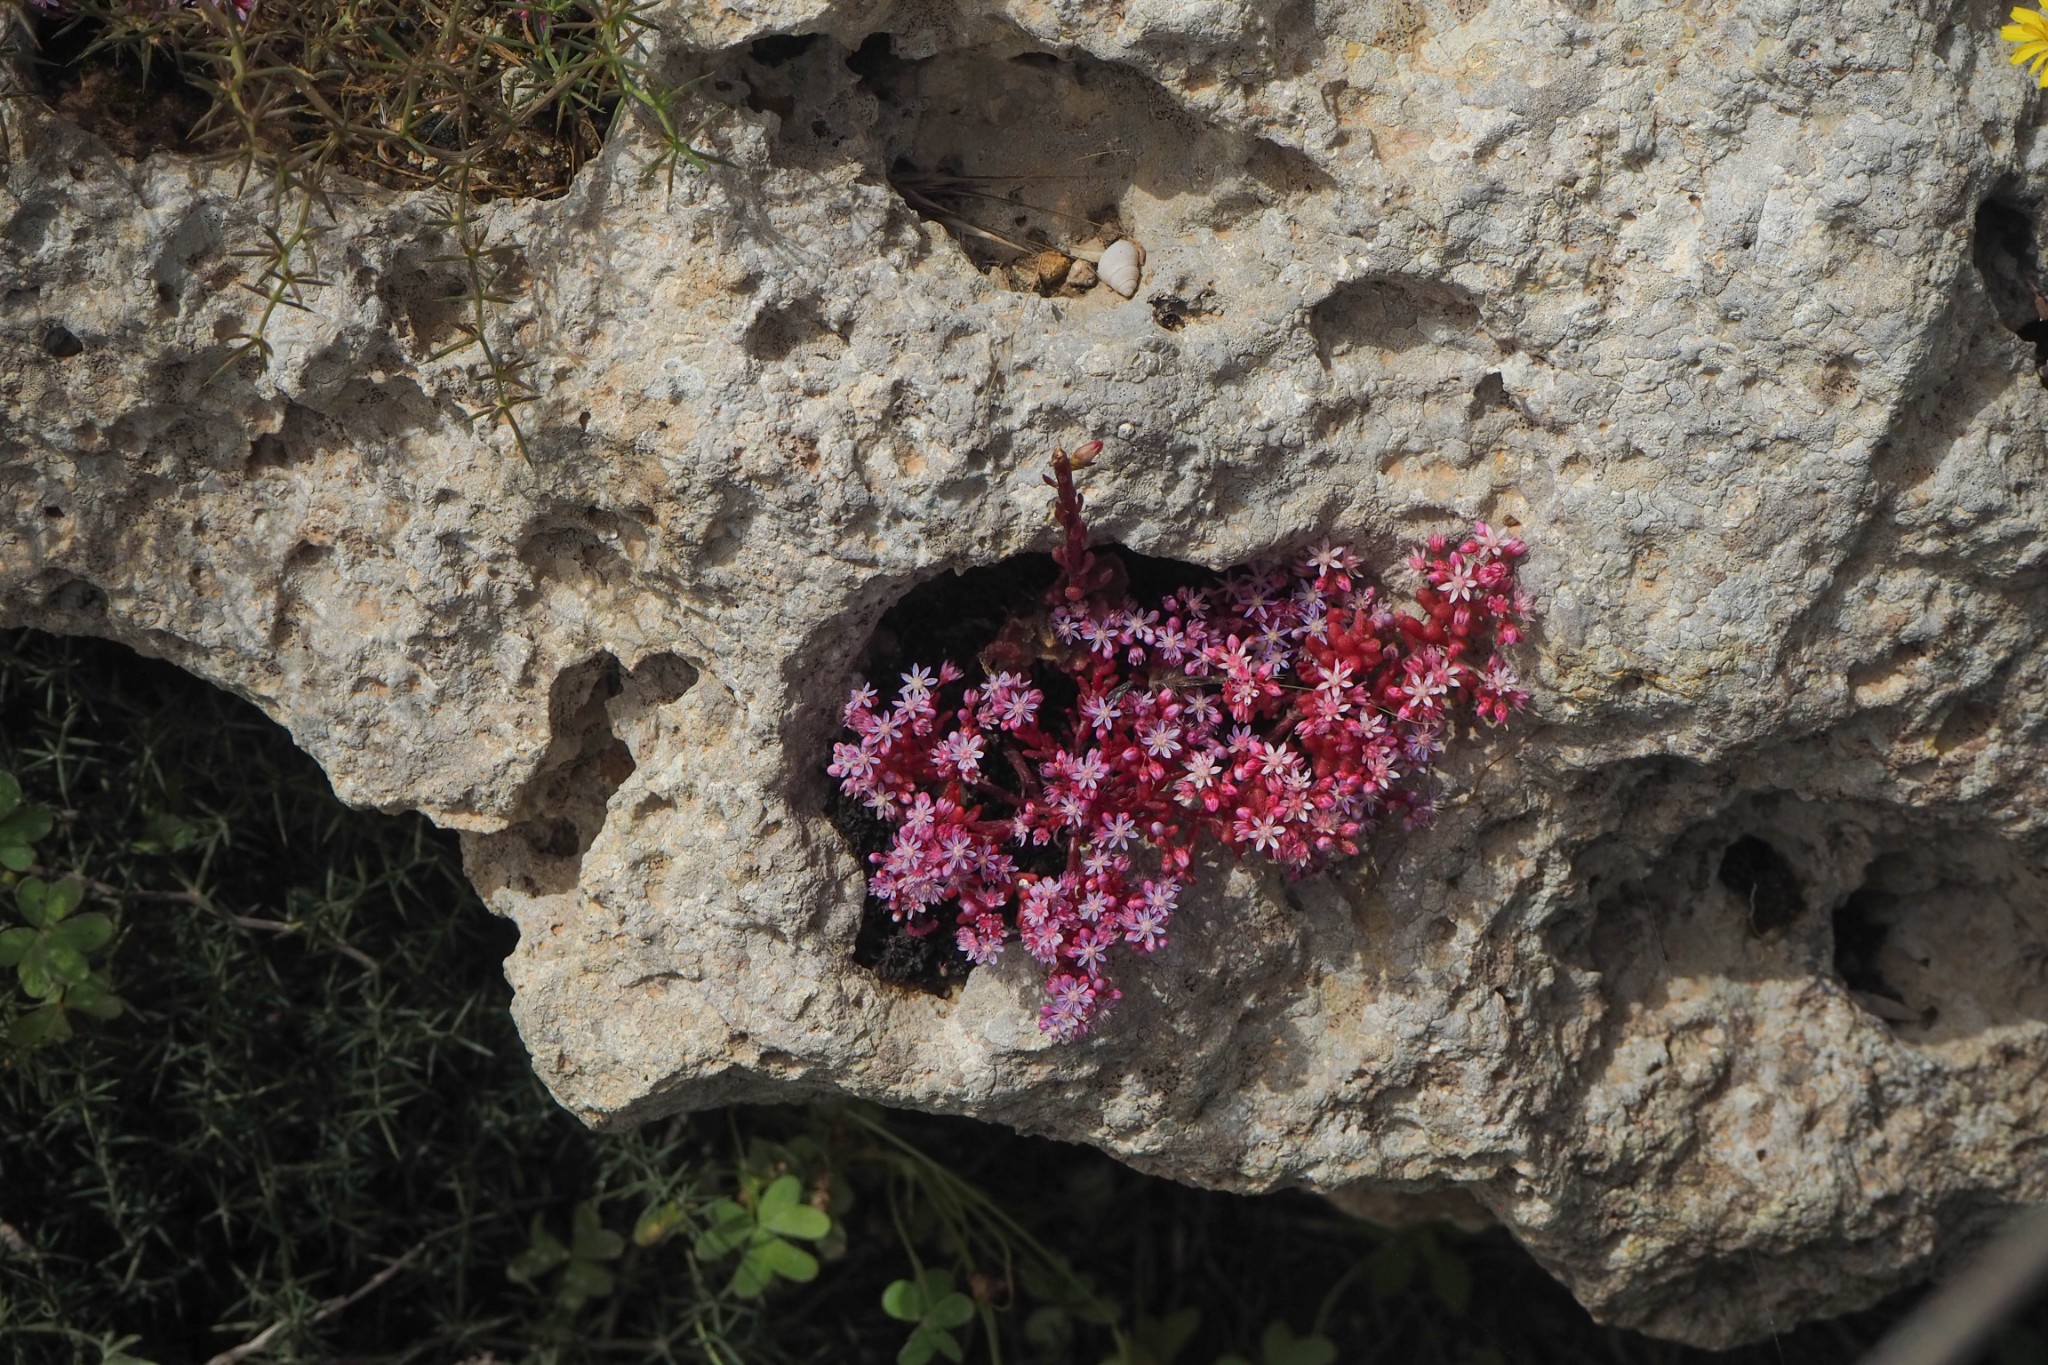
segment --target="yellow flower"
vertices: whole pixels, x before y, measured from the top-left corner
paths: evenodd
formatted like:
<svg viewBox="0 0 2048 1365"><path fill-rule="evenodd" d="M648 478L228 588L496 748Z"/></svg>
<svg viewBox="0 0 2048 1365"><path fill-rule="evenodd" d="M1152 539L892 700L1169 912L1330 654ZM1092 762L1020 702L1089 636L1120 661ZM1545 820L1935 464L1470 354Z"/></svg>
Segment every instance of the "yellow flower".
<svg viewBox="0 0 2048 1365"><path fill-rule="evenodd" d="M2000 28L2000 38L2019 45L2011 60L2012 64L2028 66L2031 74L2036 75L2041 88L2048 89L2048 12L2015 8L2011 13L2012 23Z"/></svg>

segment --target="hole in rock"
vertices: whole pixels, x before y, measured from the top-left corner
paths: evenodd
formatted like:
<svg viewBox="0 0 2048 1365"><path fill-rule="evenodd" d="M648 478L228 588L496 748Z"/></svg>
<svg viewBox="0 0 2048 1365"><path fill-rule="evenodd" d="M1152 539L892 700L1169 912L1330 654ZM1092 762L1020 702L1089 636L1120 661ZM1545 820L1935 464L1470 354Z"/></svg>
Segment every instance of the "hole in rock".
<svg viewBox="0 0 2048 1365"><path fill-rule="evenodd" d="M2048 386L2048 288L2044 288L2033 208L1995 196L1980 206L1974 221L1972 257L1987 295L2001 323L2035 348L2035 366L2044 386Z"/></svg>
<svg viewBox="0 0 2048 1365"><path fill-rule="evenodd" d="M1858 1002L1913 1041L1935 1041L2002 1025L2048 1018L2048 865L2011 843L1991 836L1948 832L1899 839L1870 862L1859 885L1832 912L1834 969Z"/></svg>
<svg viewBox="0 0 2048 1365"><path fill-rule="evenodd" d="M106 614L107 602L105 594L93 584L82 579L57 571L51 571L44 576L48 586L42 605L50 612L72 617L100 618Z"/></svg>
<svg viewBox="0 0 2048 1365"><path fill-rule="evenodd" d="M1468 292L1454 285L1410 276L1376 275L1342 285L1310 309L1310 328L1319 359L1327 369L1335 359L1368 346L1400 353L1424 345L1456 344L1479 330L1479 310Z"/></svg>
<svg viewBox="0 0 2048 1365"><path fill-rule="evenodd" d="M1034 553L1011 557L996 564L941 574L911 589L884 614L870 638L860 671L886 702L894 695L901 674L917 665L934 671L946 660L959 664L973 681L985 674L978 660L1014 617L1028 622L1033 636L1051 631L1043 613L1043 597L1059 572L1050 555ZM973 966L955 945L950 917L943 909L931 919L937 927L923 935L913 935L894 922L887 904L869 894L854 947L854 960L888 982L942 994L966 978ZM1114 550L1128 570L1130 596L1151 606L1178 588L1216 585L1224 575L1192 564L1147 556L1112 546L1097 545L1098 556ZM848 841L865 874L872 855L887 853L891 828L829 777L826 815ZM1030 668L1032 684L1045 692L1044 715L1072 707L1076 693L1064 673L1043 662ZM1056 873L1064 864L1056 848L1022 848L1014 854L1020 869Z"/></svg>
<svg viewBox="0 0 2048 1365"><path fill-rule="evenodd" d="M1575 858L1592 913L1561 923L1553 941L1560 957L1601 974L1606 999L1661 1011L1670 980L1715 976L1739 990L1766 981L1838 980L1861 1008L1892 1026L1907 1043L1930 1044L2048 1017L2048 861L2041 849L1981 828L1944 824L1925 811L1885 803L1802 799L1783 792L1729 796L1714 769L1636 762L1574 789L1575 800L1601 806L1617 833L1596 840Z"/></svg>
<svg viewBox="0 0 2048 1365"><path fill-rule="evenodd" d="M742 338L742 349L750 356L769 363L782 361L801 349L820 348L830 351L842 350L852 331L851 320L836 325L822 317L814 301L804 300L786 307L763 309L748 326Z"/></svg>
<svg viewBox="0 0 2048 1365"><path fill-rule="evenodd" d="M1191 322L1216 317L1220 312L1213 291L1205 289L1191 299L1169 294L1158 294L1149 300L1155 324L1167 331L1180 331Z"/></svg>
<svg viewBox="0 0 2048 1365"><path fill-rule="evenodd" d="M626 512L598 506L562 502L531 518L515 548L519 561L529 570L538 589L553 584L565 585L581 593L598 593L631 580L633 557L644 549L648 536L647 525Z"/></svg>
<svg viewBox="0 0 2048 1365"><path fill-rule="evenodd" d="M1006 54L993 50L950 52L919 60L899 59L888 34L875 34L846 61L881 108L875 133L890 185L920 217L944 227L975 267L1006 288L1075 295L1092 273L1072 271L1077 254L1093 255L1125 232L1119 206L1131 184L1132 152L1142 129L1131 121L1129 106L1147 95L1137 74L1083 57L1070 61L1045 53Z"/></svg>
<svg viewBox="0 0 2048 1365"><path fill-rule="evenodd" d="M51 324L44 332L41 343L45 352L54 358L63 359L75 357L83 352L84 346L80 339L67 328L59 324Z"/></svg>
<svg viewBox="0 0 2048 1365"><path fill-rule="evenodd" d="M536 856L545 860L579 862L603 828L610 797L636 768L630 749L614 735L606 704L624 689L624 673L617 659L607 652L559 673L550 691L549 716L552 740L522 804L532 814L515 826Z"/></svg>
<svg viewBox="0 0 2048 1365"><path fill-rule="evenodd" d="M1852 992L1886 998L1903 1006L1903 996L1885 979L1880 962L1898 900L1890 893L1867 885L1850 894L1830 917L1834 940L1833 967Z"/></svg>
<svg viewBox="0 0 2048 1365"><path fill-rule="evenodd" d="M192 134L213 103L209 95L189 78L177 58L153 46L146 64L133 44L117 41L105 18L96 15L41 11L33 3L28 10L34 45L35 90L58 116L99 138L119 154L138 160L156 150L193 151Z"/></svg>
<svg viewBox="0 0 2048 1365"><path fill-rule="evenodd" d="M1474 387L1467 413L1467 420L1476 421L1492 409L1513 409L1513 401L1506 387L1502 374L1496 371L1485 373Z"/></svg>
<svg viewBox="0 0 2048 1365"><path fill-rule="evenodd" d="M1723 854L1717 879L1747 905L1749 931L1759 935L1777 933L1792 924L1807 910L1806 901L1792 864L1772 845L1756 836L1746 835L1731 843Z"/></svg>
<svg viewBox="0 0 2048 1365"><path fill-rule="evenodd" d="M749 55L752 60L767 68L779 68L813 48L821 38L816 34L796 34L792 35L770 35L756 40L749 45Z"/></svg>
<svg viewBox="0 0 2048 1365"><path fill-rule="evenodd" d="M943 227L971 263L1000 287L1052 296L1113 295L1097 286L1092 260L1110 243L1134 230L1124 211L1134 191L1206 229L1224 229L1291 197L1327 188L1328 178L1302 153L1218 127L1186 109L1163 87L1132 68L1086 56L1031 50L1031 39L1019 31L991 41L984 29L971 44L919 58L905 57L890 32L874 32L839 60L876 113L865 132L871 167L920 217ZM1184 310L1169 309L1162 324L1170 328L1201 314L1192 300ZM808 117L819 96L799 86L795 105ZM829 125L842 126L830 107L814 111ZM760 78L782 94L777 72Z"/></svg>

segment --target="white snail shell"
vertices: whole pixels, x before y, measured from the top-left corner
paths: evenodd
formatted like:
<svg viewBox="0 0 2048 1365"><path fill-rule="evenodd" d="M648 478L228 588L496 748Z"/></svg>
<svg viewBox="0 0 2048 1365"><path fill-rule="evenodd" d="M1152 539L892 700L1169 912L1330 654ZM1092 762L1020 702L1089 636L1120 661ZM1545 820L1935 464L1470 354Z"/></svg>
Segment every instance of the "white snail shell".
<svg viewBox="0 0 2048 1365"><path fill-rule="evenodd" d="M1128 239L1119 239L1102 252L1096 267L1100 280L1116 293L1127 299L1133 297L1139 286L1145 253L1137 243Z"/></svg>

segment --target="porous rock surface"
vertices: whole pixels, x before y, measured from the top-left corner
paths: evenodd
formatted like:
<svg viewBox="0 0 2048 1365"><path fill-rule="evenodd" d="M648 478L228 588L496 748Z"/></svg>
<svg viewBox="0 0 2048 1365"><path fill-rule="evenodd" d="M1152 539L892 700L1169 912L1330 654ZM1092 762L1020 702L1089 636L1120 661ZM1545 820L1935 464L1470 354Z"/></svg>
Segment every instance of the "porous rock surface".
<svg viewBox="0 0 2048 1365"><path fill-rule="evenodd" d="M845 1094L1016 1124L1200 1184L1476 1200L1606 1319L1711 1345L1857 1305L1941 1267L2015 1203L2048 1198L2048 751L2043 393L2025 341L2045 166L2040 98L1999 52L1994 8L1872 3L1405 0L754 0L659 11L660 59L726 104L704 135L730 164L650 179L651 136L629 120L562 200L492 205L482 218L509 294L492 336L531 363L530 462L487 422L473 352L434 359L463 317L432 200L366 188L336 193L312 288L270 322L271 359L210 378L259 304L242 288L262 209L226 174L168 154L127 161L29 99L0 104L0 621L115 637L231 688L285 723L351 802L420 810L465 833L471 876L522 936L507 968L534 1063L566 1107L605 1127L698 1105ZM1036 979L1018 952L947 999L880 982L851 960L864 871L823 811L838 707L883 610L934 575L1049 546L1044 455L1096 435L1110 451L1083 479L1100 534L1141 550L1224 567L1336 534L1388 565L1406 540L1476 515L1520 523L1542 626L1522 649L1533 713L1448 754L1443 817L1347 872L1292 884L1250 865L1207 864L1164 955L1121 972L1126 1001L1097 1039L1053 1047L1033 1027ZM1149 251L1139 294L1032 292L912 209L890 175L1007 175L1031 227L1100 249L1110 226Z"/></svg>

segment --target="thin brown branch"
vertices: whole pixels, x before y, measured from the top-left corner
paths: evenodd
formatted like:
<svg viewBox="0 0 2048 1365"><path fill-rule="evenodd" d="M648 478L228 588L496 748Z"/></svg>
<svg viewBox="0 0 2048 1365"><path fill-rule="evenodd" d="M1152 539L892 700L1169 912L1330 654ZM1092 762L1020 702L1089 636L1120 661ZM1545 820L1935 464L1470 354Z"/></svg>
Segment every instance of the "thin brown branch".
<svg viewBox="0 0 2048 1365"><path fill-rule="evenodd" d="M381 1287L399 1273L425 1249L427 1242L422 1240L351 1293L325 1301L305 1321L304 1325L311 1326L334 1316ZM289 1320L280 1320L242 1344L217 1354L208 1361L208 1365L232 1365L265 1351L273 1339L292 1324Z"/></svg>
<svg viewBox="0 0 2048 1365"><path fill-rule="evenodd" d="M306 931L303 923L240 915L221 908L201 891L168 891L122 888L76 873L68 873L39 864L30 864L28 874L54 880L75 879L96 895L119 900L150 900L191 905L213 915L234 927L250 931L280 934L301 934ZM381 969L377 961L345 940L335 937L327 940L328 945L374 974Z"/></svg>

